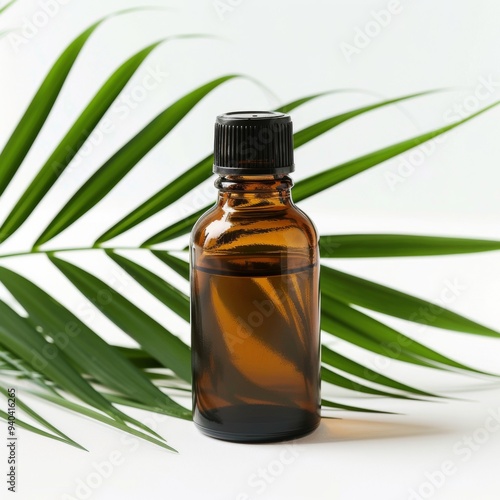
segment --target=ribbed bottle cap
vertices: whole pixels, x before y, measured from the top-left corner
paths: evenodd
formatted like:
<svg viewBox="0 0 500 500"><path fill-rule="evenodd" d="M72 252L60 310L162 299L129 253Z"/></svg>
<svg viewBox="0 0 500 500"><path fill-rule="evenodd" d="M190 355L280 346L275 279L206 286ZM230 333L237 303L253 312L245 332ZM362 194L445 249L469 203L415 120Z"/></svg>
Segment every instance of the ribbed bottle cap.
<svg viewBox="0 0 500 500"><path fill-rule="evenodd" d="M282 113L267 111L238 111L226 113L217 117L215 126L214 159L213 172L224 175L229 174L235 175L286 174L294 171L293 140L293 126L290 116Z"/></svg>

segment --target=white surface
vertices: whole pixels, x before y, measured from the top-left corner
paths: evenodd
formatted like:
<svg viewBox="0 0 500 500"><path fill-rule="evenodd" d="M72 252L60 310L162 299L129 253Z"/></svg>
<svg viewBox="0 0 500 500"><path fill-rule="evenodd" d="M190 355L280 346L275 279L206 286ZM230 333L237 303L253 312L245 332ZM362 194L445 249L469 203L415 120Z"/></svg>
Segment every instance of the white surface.
<svg viewBox="0 0 500 500"><path fill-rule="evenodd" d="M357 27L363 29L389 2L373 1L222 0L234 8L220 20L212 0L170 2L176 12L130 14L107 21L93 36L80 57L43 132L0 205L0 220L6 215L43 160L113 68L137 50L162 37L182 33L212 33L224 37L223 41L176 40L155 50L126 91L131 92L150 68L168 72L168 76L124 121L111 114L116 130L76 168L69 169L19 233L1 249L1 253L25 249L81 183L116 149L173 100L201 84L224 73L244 73L257 78L279 96L279 101L244 79L228 83L204 100L97 208L51 243L51 248L86 245L121 216L210 151L214 115L231 109L268 108L304 95L337 88L367 89L376 95L390 97L431 88L454 86L469 89L422 98L355 119L298 151L296 179L443 124L447 113L473 96L479 82L499 79L498 56L500 3L493 1L401 1L402 10L349 64L340 45L353 42ZM19 500L176 498L237 499L282 499L409 500L413 489L438 500L498 499L500 480L497 473L500 431L481 434L490 410L500 410L500 389L492 389L461 394L474 402L423 403L347 398L347 393L334 393L348 403L406 413L400 416L343 415L345 420L324 420L318 432L297 442L291 454L286 444L242 446L203 438L190 423L131 411L165 436L181 454L169 454L146 443L125 438L120 433L36 401L34 407L91 451L87 454L23 431L20 444ZM387 183L387 172L398 173L402 159L395 159L302 204L324 234L339 232L403 232L500 238L498 108L457 130L393 190ZM447 280L457 279L466 288L449 307L500 330L498 307L500 272L498 253L436 258L338 261L336 267L436 301ZM7 37L0 41L0 146L6 140L59 50L98 17L116 9L142 4L136 1L75 0L62 8L31 41L16 51ZM497 341L418 327L395 319L388 322L462 361L497 372L500 346ZM185 339L188 325L170 314L130 280L122 283L107 259L90 252L64 256L92 270ZM86 308L85 300L40 257L10 259L7 265L27 275L74 309ZM181 215L209 202L214 193L208 186L116 240L120 244L134 246ZM359 92L328 96L293 113L296 129L347 109L373 102L375 97ZM391 362L385 371L408 383L438 392L470 384L470 379L437 375ZM0 19L0 29L21 27L41 9L37 1L21 0ZM127 340L108 320L97 312L90 325L109 341ZM454 462L457 470L433 491L421 485L447 461ZM339 341L333 347L377 368L381 361ZM485 440L466 461L459 440L474 433ZM95 465L111 459L119 460L108 478L95 476ZM268 470L273 480L260 489L255 482L260 469ZM80 480L102 483L88 494L76 490ZM175 280L174 274L141 255L141 262ZM481 102L484 106L499 98L497 83ZM147 5L168 5L163 0L151 0Z"/></svg>

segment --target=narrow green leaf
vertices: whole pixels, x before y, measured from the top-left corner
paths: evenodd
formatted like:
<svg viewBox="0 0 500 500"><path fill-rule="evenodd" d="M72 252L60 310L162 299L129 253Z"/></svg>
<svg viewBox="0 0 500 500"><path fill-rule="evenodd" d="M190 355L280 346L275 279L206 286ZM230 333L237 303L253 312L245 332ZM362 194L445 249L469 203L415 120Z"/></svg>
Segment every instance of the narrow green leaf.
<svg viewBox="0 0 500 500"><path fill-rule="evenodd" d="M96 240L95 244L99 245L119 235L137 225L168 206L193 189L212 175L213 155L209 155L194 166L175 179L131 212L103 234ZM322 93L316 94L288 103L275 111L288 112L305 103L332 92L326 92Z"/></svg>
<svg viewBox="0 0 500 500"><path fill-rule="evenodd" d="M309 177L297 183L294 189L294 200L297 202L319 193L351 177L415 147L449 131L470 120L496 106L500 104L500 100L463 119L446 126L410 139L395 144L368 154L331 168Z"/></svg>
<svg viewBox="0 0 500 500"><path fill-rule="evenodd" d="M0 171L0 195L3 193L20 166L38 135L47 118L74 63L88 39L95 30L105 19L101 19L77 37L64 51L52 67L5 146L0 156L0 163L2 167ZM0 233L0 242L4 239Z"/></svg>
<svg viewBox="0 0 500 500"><path fill-rule="evenodd" d="M382 396L399 399L417 400L419 399L390 392L383 391L369 387L347 378L322 366L321 369L321 376L322 380L336 386L354 391L373 395Z"/></svg>
<svg viewBox="0 0 500 500"><path fill-rule="evenodd" d="M80 445L66 435L42 417L30 407L16 394L15 401L16 406L25 413L43 426L47 429L51 431L55 434L59 436L70 445L83 450L88 451ZM10 396L5 388L0 388L0 392L8 399ZM16 424L18 423L18 419L16 415Z"/></svg>
<svg viewBox="0 0 500 500"><path fill-rule="evenodd" d="M348 120L372 110L405 100L425 95L436 91L429 91L416 94L412 94L366 106L320 121L299 131L294 134L294 144L296 148L300 147L331 130L335 127ZM207 206L182 220L177 222L148 239L142 246L148 246L166 241L188 233L198 218L211 207ZM167 186L144 204L138 210L142 217L137 223L152 215L167 205L159 201L163 199L169 204L185 192L178 193ZM187 172L190 179L195 171L198 183L207 178L211 175L211 163L214 156L210 156ZM317 94L295 101L285 106L292 109L301 104L324 94ZM120 232L112 232L113 237L132 227L128 222L124 225L120 222ZM98 240L99 244L104 241L102 237ZM167 191L170 197L164 196ZM110 239L108 234L105 239ZM180 181L181 177L174 182ZM190 189L196 185L194 183Z"/></svg>
<svg viewBox="0 0 500 500"><path fill-rule="evenodd" d="M334 408L334 409L350 411L368 413L385 414L392 415L396 415L396 413L377 410L363 408L346 405L322 399L321 402L322 406L329 408Z"/></svg>
<svg viewBox="0 0 500 500"><path fill-rule="evenodd" d="M150 252L155 256L185 279L189 281L189 263L183 260L176 257L165 251L155 251Z"/></svg>
<svg viewBox="0 0 500 500"><path fill-rule="evenodd" d="M68 279L115 324L139 343L147 352L158 360L166 367L171 369L186 381L191 381L191 359L189 347L173 334L116 291L94 276L80 268L51 255L51 260Z"/></svg>
<svg viewBox="0 0 500 500"><path fill-rule="evenodd" d="M195 188L212 175L213 155L210 155L172 181L109 229L96 240L96 246L119 235L142 222L179 199L183 195Z"/></svg>
<svg viewBox="0 0 500 500"><path fill-rule="evenodd" d="M158 385L158 381L168 382L168 384L161 384L161 388L180 390L180 391L191 392L191 386L174 374L166 373L155 371L148 371L151 369L159 369L163 368L163 365L140 348L127 348L119 346L112 346L116 349L124 356L128 359L138 368L142 370L144 374Z"/></svg>
<svg viewBox="0 0 500 500"><path fill-rule="evenodd" d="M169 412L160 408L152 408L146 405L140 404L133 400L119 396L110 394L104 394L107 399L111 402L115 404L119 404L125 406L139 409L150 412L152 411L169 416L173 415ZM187 420L192 420L192 414L186 414L179 418Z"/></svg>
<svg viewBox="0 0 500 500"><path fill-rule="evenodd" d="M10 1L2 7L0 9L0 14L2 14L4 12L16 2L18 0L12 0Z"/></svg>
<svg viewBox="0 0 500 500"><path fill-rule="evenodd" d="M305 144L331 130L335 127L353 118L370 111L416 97L420 97L436 91L429 91L425 92L417 93L379 102L371 105L361 107L326 119L305 128L294 134L294 145L296 148Z"/></svg>
<svg viewBox="0 0 500 500"><path fill-rule="evenodd" d="M374 93L363 89L351 88L346 88L342 89L335 89L327 91L314 94L301 98L295 100L281 106L274 111L285 113L289 113L300 106L318 98L323 97L329 95L345 93L357 93L366 94L372 97L375 95ZM422 96L427 93L432 93L441 91L447 89L436 89L421 93ZM420 95L420 94L415 94L415 96Z"/></svg>
<svg viewBox="0 0 500 500"><path fill-rule="evenodd" d="M106 251L107 255L131 276L142 286L154 296L186 321L190 322L190 306L189 297L180 291L175 287L147 269L128 259L111 251Z"/></svg>
<svg viewBox="0 0 500 500"><path fill-rule="evenodd" d="M164 242L189 233L196 222L203 214L213 206L209 206L205 207L200 210L169 226L163 230L157 233L145 241L140 247L149 247L156 244Z"/></svg>
<svg viewBox="0 0 500 500"><path fill-rule="evenodd" d="M44 437L48 438L76 447L85 451L89 451L84 448L71 441L69 441L57 435L52 434L45 431L25 422L22 420L16 417L16 425L29 431ZM6 421L8 421L8 414L4 411L0 409L0 417Z"/></svg>
<svg viewBox="0 0 500 500"><path fill-rule="evenodd" d="M0 230L4 240L14 233L28 217L55 183L76 155L113 103L147 57L164 40L150 45L132 56L117 69L102 86L81 114L41 168L32 182L21 196L13 209L7 217ZM191 36L187 35L165 39L185 38Z"/></svg>
<svg viewBox="0 0 500 500"><path fill-rule="evenodd" d="M139 348L132 348L120 346L111 346L115 349L123 356L133 363L136 367L141 369L150 368L162 368L163 364L143 350ZM177 377L174 373L173 375L167 375L172 379L177 379Z"/></svg>
<svg viewBox="0 0 500 500"><path fill-rule="evenodd" d="M28 313L43 329L44 334L50 336L57 347L69 357L72 361L80 366L83 373L92 375L102 384L111 388L149 406L158 406L180 414L188 412L184 408L176 403L154 386L142 372L110 346L66 308L52 297L33 283L18 274L6 272L0 275L4 284Z"/></svg>
<svg viewBox="0 0 500 500"><path fill-rule="evenodd" d="M37 371L83 401L115 417L121 418L120 413L81 377L68 362L62 352L49 343L37 332L31 329L16 312L0 300L0 343L8 347L11 351L29 364ZM0 280L9 289L9 283L5 278L7 273L13 272L0 267Z"/></svg>
<svg viewBox="0 0 500 500"><path fill-rule="evenodd" d="M78 191L49 224L33 246L37 247L49 240L71 225L107 195L143 157L153 149L205 96L222 84L238 76L239 75L229 75L214 80L190 92L163 111L105 163Z"/></svg>
<svg viewBox="0 0 500 500"><path fill-rule="evenodd" d="M500 333L453 312L440 306L385 286L348 274L333 269L322 265L321 272L322 290L333 298L406 320L435 327L461 332L498 338ZM452 294L455 284L451 282L446 285ZM460 293L456 289L454 293Z"/></svg>
<svg viewBox="0 0 500 500"><path fill-rule="evenodd" d="M123 423L119 422L93 410L73 402L57 396L31 391L30 392L40 398L53 403L77 413L103 423L140 438L166 449L177 453L177 451L165 443L153 437L143 433Z"/></svg>
<svg viewBox="0 0 500 500"><path fill-rule="evenodd" d="M35 384L40 386L43 390L57 394L57 392L53 386L48 384L42 375L38 372L33 371L25 362L21 361L18 357L14 356L12 352L0 343L0 357L9 369L15 372L18 378L29 380ZM24 318L18 317L24 319Z"/></svg>
<svg viewBox="0 0 500 500"><path fill-rule="evenodd" d="M349 234L345 235L335 235L321 236L320 241L321 257L326 258L392 257L411 256L426 256L460 254L500 250L500 241L477 239L443 237L412 235L382 234Z"/></svg>
<svg viewBox="0 0 500 500"><path fill-rule="evenodd" d="M384 342L368 337L356 329L341 322L329 312L333 307L328 296L323 295L322 300L322 305L321 326L323 330L333 336L369 351L391 359L428 368L434 368L440 370L447 370L445 367L433 364L421 358L416 357L402 348L396 350L391 346Z"/></svg>
<svg viewBox="0 0 500 500"><path fill-rule="evenodd" d="M127 421L148 432L156 434L145 425L114 407L80 375L66 357L65 353L53 344L49 343L21 317L7 305L0 301L0 343L29 364L37 371L66 391L74 395L86 403L106 413L118 421ZM14 290L8 287L12 279L16 280L17 274L4 268L0 268L0 280L13 295Z"/></svg>
<svg viewBox="0 0 500 500"><path fill-rule="evenodd" d="M377 384L386 386L398 390L429 397L439 397L435 395L412 387L385 376L342 355L333 351L327 347L323 345L321 358L322 362L328 364L333 367L355 376Z"/></svg>
<svg viewBox="0 0 500 500"><path fill-rule="evenodd" d="M324 96L331 94L339 93L344 92L354 92L354 89L338 89L314 94L301 98L295 100L281 106L275 110L276 112L289 113L295 109L311 101Z"/></svg>
<svg viewBox="0 0 500 500"><path fill-rule="evenodd" d="M414 356L418 356L436 363L440 363L461 370L488 375L490 374L474 369L447 357L435 351L412 339L386 325L340 301L336 300L330 296L327 301L331 315L341 322L356 329L365 335L373 339L387 344L392 346L397 350L403 350L407 352L411 352ZM328 295L327 289L324 293Z"/></svg>

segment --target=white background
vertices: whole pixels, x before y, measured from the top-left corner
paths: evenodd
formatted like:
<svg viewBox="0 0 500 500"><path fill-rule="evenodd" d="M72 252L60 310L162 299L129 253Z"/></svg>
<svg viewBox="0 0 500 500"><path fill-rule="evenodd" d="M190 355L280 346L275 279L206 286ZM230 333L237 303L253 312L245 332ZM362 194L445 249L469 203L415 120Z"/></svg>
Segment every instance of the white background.
<svg viewBox="0 0 500 500"><path fill-rule="evenodd" d="M352 158L446 124L445 117L464 104L472 111L500 99L500 76L498 56L500 3L490 0L403 1L385 27L373 27L374 13L388 8L388 1L265 0L191 0L182 2L73 0L53 10L57 13L24 44L9 36L0 39L0 147L6 141L47 71L64 47L96 19L115 10L146 4L173 8L169 10L129 14L110 19L98 29L82 52L43 131L0 203L0 220L4 218L44 160L113 69L138 50L165 36L192 33L217 35L221 39L175 40L161 46L150 56L124 92L133 92L149 70L168 74L125 118L109 113L115 129L82 162L68 170L18 234L0 248L0 254L25 250L83 181L156 114L185 93L220 75L236 73L252 76L270 90L244 78L232 81L213 92L91 212L47 246L53 248L87 246L116 220L211 151L214 116L233 109L268 109L302 96L335 89L352 89L316 100L292 113L296 130L321 119L377 100L435 88L454 89L360 116L296 151L297 180ZM500 431L484 435L481 430L490 410L500 410L500 389L483 390L488 382L429 373L392 362L386 372L404 381L435 391L478 389L461 395L473 402L411 403L355 398L325 386L325 394L349 403L405 413L399 416L365 416L346 412L341 420L324 420L317 433L296 442L294 454L282 454L289 444L242 446L203 438L190 423L131 411L154 426L181 453L174 456L144 442L125 440L120 433L36 401L35 408L91 451L84 453L25 432L21 435L18 497L24 500L173 498L236 499L410 499L414 490L423 498L496 500L500 493L498 470ZM301 204L323 233L399 232L500 238L498 108L459 128L411 170L401 170L402 158L394 159ZM333 263L339 268L438 302L448 280L456 280L464 288L450 308L499 330L500 265L498 253L435 258L340 260ZM458 359L497 372L500 344L495 340L450 333L384 318L391 324ZM40 256L3 259L3 263L27 275L73 309L86 308L85 300ZM170 223L210 202L214 195L210 180L194 193L116 240L116 245L134 246ZM186 340L189 328L132 282L119 280L120 291ZM41 1L21 0L0 18L0 31L10 27L18 37L41 10ZM96 252L63 254L116 286L116 269L101 255ZM95 465L109 460L111 455L120 457L111 474L87 495L76 486L95 477ZM125 343L127 339L106 319L97 314L90 325L108 340ZM341 49L367 28L380 32L348 60ZM334 348L376 368L381 361L339 341ZM439 487L423 485L447 460L454 463L453 473ZM134 254L138 260L173 281L175 276L148 256ZM459 440L473 434L484 441L468 456ZM263 470L270 474L261 488L252 479ZM484 80L491 82L491 92L476 89ZM388 177L392 172L402 181L391 188ZM186 239L172 243L169 248L183 248ZM0 485L1 497L7 496L6 485Z"/></svg>

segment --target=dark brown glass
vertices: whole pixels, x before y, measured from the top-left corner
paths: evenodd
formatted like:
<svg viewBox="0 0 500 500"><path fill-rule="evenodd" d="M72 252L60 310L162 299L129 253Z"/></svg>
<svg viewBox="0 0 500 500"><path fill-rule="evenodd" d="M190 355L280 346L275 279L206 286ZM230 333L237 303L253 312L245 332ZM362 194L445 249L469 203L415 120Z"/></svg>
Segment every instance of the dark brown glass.
<svg viewBox="0 0 500 500"><path fill-rule="evenodd" d="M320 357L318 236L313 224L306 215L293 204L290 192L292 181L288 176L234 176L219 177L216 183L219 193L217 205L201 217L193 229L190 248L193 397L194 423L204 433L215 438L244 442L275 441L307 434L318 426L320 419Z"/></svg>

